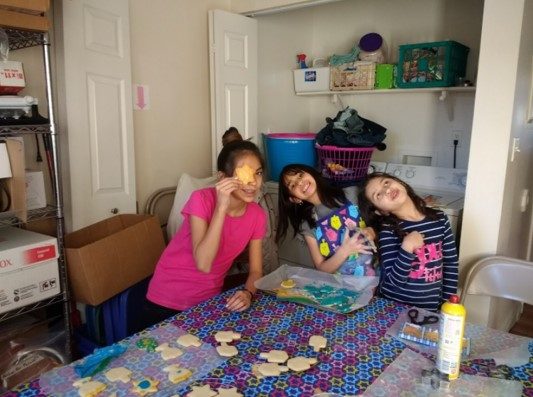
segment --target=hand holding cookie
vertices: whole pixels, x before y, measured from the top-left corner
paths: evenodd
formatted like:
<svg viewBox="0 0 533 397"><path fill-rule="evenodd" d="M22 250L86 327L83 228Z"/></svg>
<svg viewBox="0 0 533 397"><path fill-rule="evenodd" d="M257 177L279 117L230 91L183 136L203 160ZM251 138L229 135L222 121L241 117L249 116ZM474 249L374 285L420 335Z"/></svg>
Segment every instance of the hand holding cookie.
<svg viewBox="0 0 533 397"><path fill-rule="evenodd" d="M230 202L230 197L232 192L242 187L242 183L240 180L233 178L224 178L216 183L215 187L217 195L217 206L224 210L228 209Z"/></svg>

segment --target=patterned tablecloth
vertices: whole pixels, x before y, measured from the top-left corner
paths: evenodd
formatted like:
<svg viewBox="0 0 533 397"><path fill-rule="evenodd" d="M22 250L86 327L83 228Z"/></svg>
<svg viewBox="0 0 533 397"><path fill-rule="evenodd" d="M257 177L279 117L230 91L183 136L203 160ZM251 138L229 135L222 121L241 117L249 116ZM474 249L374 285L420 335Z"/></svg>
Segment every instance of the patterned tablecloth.
<svg viewBox="0 0 533 397"><path fill-rule="evenodd" d="M369 305L346 316L294 303L279 302L275 297L260 293L250 310L242 313L230 313L223 307L230 291L180 314L153 328L149 333L168 322L201 338L203 342L217 346L213 335L220 330L232 330L242 334L241 340L235 342L239 355L229 359L193 385L209 384L213 390L220 387L235 387L246 396L311 396L318 390L345 395L361 394L406 347L401 341L385 335L387 330L407 307L385 299L373 298ZM271 349L284 350L292 357L298 355L318 358L318 364L303 373L287 372L278 377L258 378L252 374L252 364L264 362L258 355ZM533 396L533 358L528 364L513 369L512 379L523 382L523 396ZM5 396L44 396L38 379L8 392ZM309 337L315 334L323 335L328 341L328 347L317 354L308 345ZM463 364L463 372L476 375L479 366L487 363L475 360ZM179 393L184 395L191 389L187 387ZM166 396L165 391L160 391L155 395Z"/></svg>

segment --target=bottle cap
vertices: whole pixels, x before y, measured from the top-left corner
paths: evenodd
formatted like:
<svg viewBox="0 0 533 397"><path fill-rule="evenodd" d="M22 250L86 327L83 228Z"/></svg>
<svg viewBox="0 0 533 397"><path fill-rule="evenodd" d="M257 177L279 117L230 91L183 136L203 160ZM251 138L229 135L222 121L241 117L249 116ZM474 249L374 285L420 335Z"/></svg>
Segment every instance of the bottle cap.
<svg viewBox="0 0 533 397"><path fill-rule="evenodd" d="M459 303L459 297L456 295L451 295L449 299L450 304L451 303L455 303L453 304Z"/></svg>

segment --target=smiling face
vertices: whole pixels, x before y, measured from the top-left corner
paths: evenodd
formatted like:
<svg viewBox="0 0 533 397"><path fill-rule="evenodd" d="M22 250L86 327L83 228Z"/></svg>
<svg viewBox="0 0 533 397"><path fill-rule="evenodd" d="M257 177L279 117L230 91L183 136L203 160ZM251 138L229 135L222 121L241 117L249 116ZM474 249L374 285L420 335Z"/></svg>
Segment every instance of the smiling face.
<svg viewBox="0 0 533 397"><path fill-rule="evenodd" d="M370 180L366 186L365 193L366 198L371 202L376 209L383 213L396 213L401 210L410 199L404 185L393 179L383 176L385 177L378 177Z"/></svg>
<svg viewBox="0 0 533 397"><path fill-rule="evenodd" d="M247 153L238 158L235 163L235 168L234 177L239 177L239 173L245 170L247 174L245 180L241 189L236 190L231 194L238 199L247 202L251 202L255 200L261 187L263 178L263 169L260 161L255 154Z"/></svg>
<svg viewBox="0 0 533 397"><path fill-rule="evenodd" d="M318 195L316 182L312 175L304 171L300 171L295 173L288 173L283 176L283 182L292 196L290 200L294 202L305 201L315 204L320 203L319 197Z"/></svg>

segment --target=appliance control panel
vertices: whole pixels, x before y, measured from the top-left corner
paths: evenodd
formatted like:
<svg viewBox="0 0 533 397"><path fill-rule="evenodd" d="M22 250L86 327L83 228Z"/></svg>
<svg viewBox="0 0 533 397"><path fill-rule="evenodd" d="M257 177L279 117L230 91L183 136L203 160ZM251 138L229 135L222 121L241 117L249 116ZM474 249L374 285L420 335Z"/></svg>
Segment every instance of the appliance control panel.
<svg viewBox="0 0 533 397"><path fill-rule="evenodd" d="M387 163L386 172L403 180L413 187L427 189L432 189L464 193L466 185L467 173L467 169L460 169L402 164Z"/></svg>

